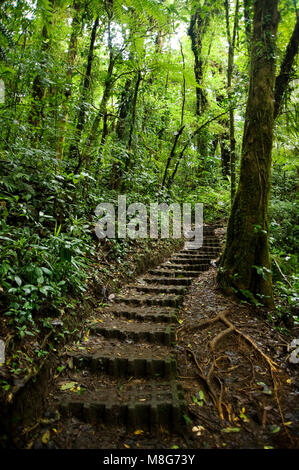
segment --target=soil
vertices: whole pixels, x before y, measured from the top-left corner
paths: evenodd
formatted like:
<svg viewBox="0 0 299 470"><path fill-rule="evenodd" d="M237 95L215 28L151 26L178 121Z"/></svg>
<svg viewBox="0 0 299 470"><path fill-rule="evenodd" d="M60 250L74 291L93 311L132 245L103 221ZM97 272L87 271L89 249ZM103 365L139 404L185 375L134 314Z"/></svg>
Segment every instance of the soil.
<svg viewBox="0 0 299 470"><path fill-rule="evenodd" d="M216 284L216 268L209 269L193 282L190 292L185 301L181 317L183 327L177 333L178 339L177 343L180 375L188 402L188 407L194 431L191 448L298 448L299 438L298 366L290 364L288 360L288 345L298 332L295 327L289 336L280 333L265 321L268 312L264 309L258 309L233 298L225 297ZM221 321L207 324L205 328L199 326L201 321L214 318L220 313L224 314L242 334L232 332L220 338L212 351L211 340L227 329ZM198 397L201 389L205 396L203 402L198 398L194 402L194 397ZM211 382L207 383L208 371L212 371ZM202 427L198 433L194 427ZM272 363L267 362L266 356Z"/></svg>
<svg viewBox="0 0 299 470"><path fill-rule="evenodd" d="M224 296L216 283L217 269L213 260L210 268L194 278L181 306L170 300L178 296L164 294L166 304L156 305L146 300L157 296L133 291L126 286L118 299L122 300L127 295L133 298L129 306L119 306L99 307L90 318L91 323L85 327L74 343L66 348L61 358L61 370L56 373L51 383L45 413L30 425L19 429L14 442L17 448L128 449L259 449L298 448L299 439L298 366L290 363L288 346L294 338L298 337L298 330L295 326L288 334L283 334L267 321L267 309L250 305L235 298ZM175 334L175 343L167 346L146 342L132 343L131 339L90 336L90 325L106 323L113 330L113 313L132 312L133 307L153 321L153 310L171 314L177 306L178 318ZM171 401L180 402L183 390L185 405L182 423L177 429L161 425L155 429L138 426L138 418L143 423L147 403L154 395L156 404L171 407ZM173 385L166 369L148 379L144 378L145 370L151 369L144 363L154 356L157 361L163 362L167 356L177 358L177 385ZM119 358L118 366L111 372L110 365L99 377L97 368L82 367L78 371L74 366L77 354L92 362L102 357ZM131 428L120 423L119 416L131 400L140 401L140 415ZM90 413L99 411L89 407L88 403L105 400L112 403L107 420L92 419ZM129 354L141 369L140 377L126 373L127 363L121 362ZM138 321L120 319L120 323L127 332L135 331ZM57 405L62 394L68 407L72 406L72 413L63 413ZM140 333L150 331L140 322ZM82 396L88 406L82 410ZM153 323L151 329L159 328L160 323ZM137 285L142 285L146 277L142 277ZM85 422L87 413L91 422Z"/></svg>

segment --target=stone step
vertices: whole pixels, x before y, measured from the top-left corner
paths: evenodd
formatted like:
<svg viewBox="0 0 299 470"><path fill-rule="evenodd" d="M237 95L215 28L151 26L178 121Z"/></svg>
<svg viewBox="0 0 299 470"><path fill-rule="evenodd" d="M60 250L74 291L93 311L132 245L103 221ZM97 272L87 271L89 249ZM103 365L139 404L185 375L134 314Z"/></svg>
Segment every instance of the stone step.
<svg viewBox="0 0 299 470"><path fill-rule="evenodd" d="M154 295L147 294L139 295L123 296L120 295L115 297L114 301L120 303L131 305L139 306L143 305L160 306L177 307L181 304L183 300L183 296L179 295L172 294L166 295L158 295L154 296Z"/></svg>
<svg viewBox="0 0 299 470"><path fill-rule="evenodd" d="M92 334L98 334L103 336L106 338L116 338L122 340L127 340L135 342L145 342L162 344L167 345L171 345L175 340L175 327L170 325L164 325L160 323L145 323L141 324L137 322L108 318L102 320L100 317L98 321L95 320L89 327Z"/></svg>
<svg viewBox="0 0 299 470"><path fill-rule="evenodd" d="M207 258L214 259L214 258L219 256L221 252L221 250L220 249L216 249L214 250L204 250L198 254L192 254L191 252L187 252L182 255L178 256L178 259L185 259L189 257L193 257L193 258L205 256Z"/></svg>
<svg viewBox="0 0 299 470"><path fill-rule="evenodd" d="M161 266L162 269L173 270L180 270L187 271L192 272L190 271L197 272L201 272L205 270L210 266L208 261L205 263L203 262L199 264L189 264L191 263L181 264L183 263L177 264L173 263L167 264L166 263L162 265Z"/></svg>
<svg viewBox="0 0 299 470"><path fill-rule="evenodd" d="M126 377L128 378L133 377L153 378L157 377L168 378L175 378L177 373L176 366L176 360L174 355L168 347L164 346L159 346L152 344L144 346L124 343L118 344L115 340L112 348L113 340L108 341L110 348L107 347L108 340L106 340L106 348L101 348L95 351L87 351L68 352L68 356L73 359L73 364L80 369L86 369L92 372L100 375L105 374L113 378Z"/></svg>
<svg viewBox="0 0 299 470"><path fill-rule="evenodd" d="M186 257L176 257L172 258L166 263L164 263L164 265L175 264L183 264L196 265L209 263L210 259L211 259L210 256L206 255L207 256L202 255L201 257L194 257L190 256L185 258Z"/></svg>
<svg viewBox="0 0 299 470"><path fill-rule="evenodd" d="M149 274L157 276L162 276L181 278L185 278L186 276L191 277L196 277L200 274L199 273L207 270L211 267L208 263L207 265L203 265L201 269L199 270L188 270L185 266L186 269L169 269L161 268L157 269L149 270Z"/></svg>
<svg viewBox="0 0 299 470"><path fill-rule="evenodd" d="M102 423L109 426L115 426L124 425L128 428L133 430L140 429L152 432L158 431L161 426L166 429L173 430L179 430L183 422L183 415L185 408L184 394L181 385L174 381L166 382L134 383L132 380L132 383L114 384L100 386L94 391L85 391L82 396L72 392L61 393L59 397L59 408L62 416L67 417L73 416L80 420L94 424Z"/></svg>
<svg viewBox="0 0 299 470"><path fill-rule="evenodd" d="M191 244L190 247L190 248L192 251L196 251L204 248L213 247L219 247L220 245L218 240L204 240L202 244L196 246ZM186 247L185 249L184 247L182 251L186 251ZM186 244L189 244L191 242L186 242Z"/></svg>
<svg viewBox="0 0 299 470"><path fill-rule="evenodd" d="M117 305L106 308L106 312L107 311L114 315L118 317L123 317L134 320L139 321L161 322L168 323L177 323L177 315L178 313L176 309L171 307L165 307L161 308L153 306L144 307L146 306L137 307L115 304Z"/></svg>
<svg viewBox="0 0 299 470"><path fill-rule="evenodd" d="M175 254L174 256L181 257L186 257L190 256L195 257L199 257L208 253L217 253L222 250L221 249L220 247L209 247L211 248L207 248L196 250L184 250L180 252Z"/></svg>
<svg viewBox="0 0 299 470"><path fill-rule="evenodd" d="M219 238L214 235L210 234L203 234L203 236L201 240L198 240L198 242L202 244L202 243L211 242L217 241L218 243ZM193 245L195 241L194 237L191 239L186 239L186 243L193 243Z"/></svg>
<svg viewBox="0 0 299 470"><path fill-rule="evenodd" d="M194 279L187 277L183 278L179 278L171 277L173 278L165 277L149 277L144 279L148 284L169 285L182 285L187 286L191 284L193 280Z"/></svg>
<svg viewBox="0 0 299 470"><path fill-rule="evenodd" d="M164 285L156 286L149 286L143 285L145 286L139 285L141 286L136 286L135 289L140 292L153 293L157 294L162 293L174 294L179 295L183 295L185 294L187 290L186 286L171 286L167 285L163 286Z"/></svg>

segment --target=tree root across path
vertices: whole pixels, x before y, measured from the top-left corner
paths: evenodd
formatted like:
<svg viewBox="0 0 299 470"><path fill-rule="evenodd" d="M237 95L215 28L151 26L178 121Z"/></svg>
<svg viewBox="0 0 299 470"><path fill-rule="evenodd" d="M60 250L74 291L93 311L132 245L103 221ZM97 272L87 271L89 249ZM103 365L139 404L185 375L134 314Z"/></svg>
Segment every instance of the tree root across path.
<svg viewBox="0 0 299 470"><path fill-rule="evenodd" d="M222 322L227 328L216 335L208 344L210 349L214 356L213 362L209 369L208 373L204 373L203 369L200 364L194 352L189 345L184 350L191 355L198 371L198 378L202 381L218 412L221 421L225 420L224 413L225 408L228 420L232 423L231 412L231 405L223 403L223 397L224 389L222 381L215 375L214 371L217 363L223 356L216 357L215 351L218 344L228 335L234 333L244 340L248 344L264 359L268 366L270 371L273 384L274 394L283 427L291 443L293 443L293 439L285 423L285 422L278 394L278 390L276 374L279 366L267 354L266 355L254 341L254 340L240 330L227 318L228 310L225 310L214 317L202 320L200 322L193 324L186 323L177 329L177 336L183 332L200 329L204 329L218 322ZM218 386L215 385L217 382Z"/></svg>

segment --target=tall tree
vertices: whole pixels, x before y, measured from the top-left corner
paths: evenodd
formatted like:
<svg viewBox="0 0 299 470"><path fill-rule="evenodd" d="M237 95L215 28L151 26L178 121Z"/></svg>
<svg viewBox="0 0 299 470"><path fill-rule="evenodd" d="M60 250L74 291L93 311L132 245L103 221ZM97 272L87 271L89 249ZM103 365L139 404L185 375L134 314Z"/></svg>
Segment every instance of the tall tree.
<svg viewBox="0 0 299 470"><path fill-rule="evenodd" d="M229 131L230 151L230 155L229 159L230 163L231 191L231 200L232 202L235 194L235 176L236 149L235 132L234 117L233 94L232 83L234 63L235 46L237 30L238 26L239 4L239 0L236 0L235 5L235 9L233 27L233 31L231 34L229 17L230 15L230 7L229 0L225 0L226 25L227 39L229 47L228 55L227 78L227 90L229 106Z"/></svg>
<svg viewBox="0 0 299 470"><path fill-rule="evenodd" d="M256 0L254 4L254 15L251 51L250 84L246 112L239 183L228 223L226 245L221 261L217 279L221 287L226 291L231 292L235 290L242 294L256 298L269 305L273 305L273 293L268 238L268 204L270 189L271 156L273 136L274 91L275 75L276 35L279 18L277 6L279 0Z"/></svg>
<svg viewBox="0 0 299 470"><path fill-rule="evenodd" d="M84 126L86 117L87 105L86 101L88 97L88 93L90 88L91 82L91 76L92 68L94 57L94 53L97 31L99 24L99 16L97 16L93 24L91 32L86 68L83 83L82 92L80 98L80 102L77 121L76 129L73 143L70 147L69 153L69 157L72 159L79 157L79 144ZM80 156L79 161L77 168L80 167Z"/></svg>
<svg viewBox="0 0 299 470"><path fill-rule="evenodd" d="M71 33L68 50L67 61L67 69L66 73L67 81L64 92L64 99L62 105L59 127L60 127L59 131L56 156L60 160L62 160L63 156L65 137L66 129L68 118L68 105L70 98L72 94L72 83L73 71L77 54L78 44L78 39L80 28L80 17L82 16L81 7L81 0L74 0L73 5L73 12Z"/></svg>
<svg viewBox="0 0 299 470"><path fill-rule="evenodd" d="M202 47L202 43L203 35L206 29L207 21L203 16L202 9L198 6L195 11L191 16L189 29L188 30L188 34L191 40L191 47L194 57L194 73L197 85L196 90L196 114L201 115L207 103L207 99L204 92L203 85L203 68Z"/></svg>

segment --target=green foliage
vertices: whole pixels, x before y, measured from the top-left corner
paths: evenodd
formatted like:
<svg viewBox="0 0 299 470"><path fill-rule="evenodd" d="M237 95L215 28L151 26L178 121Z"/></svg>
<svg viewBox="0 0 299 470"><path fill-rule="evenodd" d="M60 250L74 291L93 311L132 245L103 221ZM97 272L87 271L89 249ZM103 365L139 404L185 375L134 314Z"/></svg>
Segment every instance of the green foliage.
<svg viewBox="0 0 299 470"><path fill-rule="evenodd" d="M213 8L206 2L202 12L210 21L202 36L202 87L207 99L207 106L200 116L196 114L196 82L194 72L194 58L186 28L199 2L187 1L130 0L109 2L77 2L79 9L64 0L33 2L2 2L0 12L0 78L6 81L6 102L0 105L0 277L1 315L7 315L17 325L20 336L30 334L29 326L37 319L49 329L48 314L59 314L70 295L80 296L86 288L86 280L95 249L93 229L95 207L101 202L116 202L119 194L127 193L128 202L203 202L205 220L227 219L230 209L229 176L223 176L221 142L228 125L228 103L226 85L227 50L223 2L214 2ZM295 92L289 98L290 113L281 118L276 133L277 145L274 153L273 196L271 206L271 249L282 270L291 282L296 268L296 211L294 199L297 106ZM248 57L245 32L240 26L233 78L236 144L238 160L241 146L248 81ZM287 26L294 23L293 11L283 11L279 40L280 61L289 35ZM109 242L111 259L121 260L125 255L129 242L117 239ZM97 16L99 23L92 60L89 53L92 27ZM286 284L274 265L273 273L282 297L288 302L279 283ZM176 136L184 125L177 146L173 149ZM162 183L169 157L169 163L164 186ZM136 78L139 72L141 79L136 91ZM69 152L75 143L75 153Z"/></svg>
<svg viewBox="0 0 299 470"><path fill-rule="evenodd" d="M272 264L275 291L277 295L276 311L272 318L278 324L282 323L287 326L291 326L299 320L297 308L298 302L298 263L298 211L296 201L297 193L295 171L291 168L289 170L285 164L276 166L273 173L273 195L270 206L270 243L273 261Z"/></svg>

